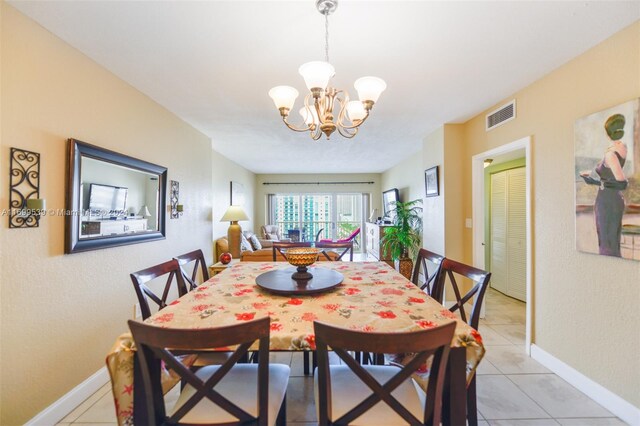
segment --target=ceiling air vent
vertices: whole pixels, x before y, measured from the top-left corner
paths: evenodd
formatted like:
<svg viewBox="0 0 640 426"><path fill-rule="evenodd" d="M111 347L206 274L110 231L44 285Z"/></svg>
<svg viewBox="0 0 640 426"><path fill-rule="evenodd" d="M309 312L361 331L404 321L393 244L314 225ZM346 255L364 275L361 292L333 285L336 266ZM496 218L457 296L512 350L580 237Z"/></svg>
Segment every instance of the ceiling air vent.
<svg viewBox="0 0 640 426"><path fill-rule="evenodd" d="M515 118L516 116L516 103L515 98L514 100L492 112L486 115L486 131L492 130L492 129L501 125Z"/></svg>

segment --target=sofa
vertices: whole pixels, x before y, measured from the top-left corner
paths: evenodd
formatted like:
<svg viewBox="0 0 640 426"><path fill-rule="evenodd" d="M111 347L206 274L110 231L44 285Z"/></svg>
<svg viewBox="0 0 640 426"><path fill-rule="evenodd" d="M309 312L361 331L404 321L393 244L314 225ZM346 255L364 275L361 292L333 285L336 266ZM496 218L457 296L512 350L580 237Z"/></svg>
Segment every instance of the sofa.
<svg viewBox="0 0 640 426"><path fill-rule="evenodd" d="M258 249L250 248L252 249L247 249L247 247L241 247L241 261L273 261L272 246L272 241L268 240L258 239L261 244L262 248ZM217 263L220 254L229 251L228 241L226 236L217 239L215 242L214 252L216 257L214 259ZM254 233L243 231L243 236L252 235ZM284 257L279 253L276 254L281 257L277 261L285 261Z"/></svg>
<svg viewBox="0 0 640 426"><path fill-rule="evenodd" d="M241 246L241 261L259 261L257 262L273 261L273 253L272 244L274 240L269 239L259 238L251 231L243 231L243 243ZM214 246L214 255L215 253L214 263L218 262L220 254L229 251L228 241L226 236L216 239ZM281 253L276 252L277 257L277 261L287 261ZM337 259L337 253L334 258L334 252L329 252L328 255L334 259ZM326 260L325 256L320 256L319 260ZM260 246L254 246L257 240ZM291 241L286 238L281 241Z"/></svg>

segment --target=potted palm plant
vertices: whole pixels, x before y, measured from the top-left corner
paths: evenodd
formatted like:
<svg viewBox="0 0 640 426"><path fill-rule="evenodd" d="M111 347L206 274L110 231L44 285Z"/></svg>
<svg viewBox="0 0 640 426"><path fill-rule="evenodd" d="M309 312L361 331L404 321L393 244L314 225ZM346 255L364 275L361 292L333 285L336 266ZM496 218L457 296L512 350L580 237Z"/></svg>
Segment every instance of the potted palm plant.
<svg viewBox="0 0 640 426"><path fill-rule="evenodd" d="M384 234L380 242L385 250L389 253L390 257L395 261L396 269L404 276L410 280L413 268L413 260L416 256L421 245L422 223L422 215L421 198L416 200L405 202L396 201L392 210L395 214L392 226L385 229Z"/></svg>

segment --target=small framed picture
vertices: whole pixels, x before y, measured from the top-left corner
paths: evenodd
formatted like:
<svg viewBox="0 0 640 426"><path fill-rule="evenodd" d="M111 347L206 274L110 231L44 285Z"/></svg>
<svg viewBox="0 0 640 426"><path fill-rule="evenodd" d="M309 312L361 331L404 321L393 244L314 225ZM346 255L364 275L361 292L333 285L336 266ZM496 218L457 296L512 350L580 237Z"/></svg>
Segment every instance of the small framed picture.
<svg viewBox="0 0 640 426"><path fill-rule="evenodd" d="M230 205L243 206L245 205L244 185L238 182L230 181Z"/></svg>
<svg viewBox="0 0 640 426"><path fill-rule="evenodd" d="M439 166L435 166L425 170L425 181L426 197L430 197L439 196Z"/></svg>

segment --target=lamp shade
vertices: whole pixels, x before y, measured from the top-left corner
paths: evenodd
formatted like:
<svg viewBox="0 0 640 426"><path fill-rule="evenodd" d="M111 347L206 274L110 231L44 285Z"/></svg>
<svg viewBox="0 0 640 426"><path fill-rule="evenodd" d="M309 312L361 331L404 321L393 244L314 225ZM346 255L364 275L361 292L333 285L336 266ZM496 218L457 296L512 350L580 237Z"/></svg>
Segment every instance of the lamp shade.
<svg viewBox="0 0 640 426"><path fill-rule="evenodd" d="M361 120L365 118L367 114L364 106L361 101L349 101L346 108L349 119L353 122Z"/></svg>
<svg viewBox="0 0 640 426"><path fill-rule="evenodd" d="M147 217L151 217L151 214L147 206L145 205L143 205L138 212L138 216Z"/></svg>
<svg viewBox="0 0 640 426"><path fill-rule="evenodd" d="M309 113L306 107L302 107L299 111L300 114L307 125L316 124L316 126L319 122L318 116L316 111L314 107L313 106L308 109L312 112L310 113Z"/></svg>
<svg viewBox="0 0 640 426"><path fill-rule="evenodd" d="M273 100L275 105L278 109L282 108L286 108L287 110L291 110L299 93L295 88L288 86L276 86L270 90L268 94Z"/></svg>
<svg viewBox="0 0 640 426"><path fill-rule="evenodd" d="M246 221L250 219L248 217L241 206L235 206L231 205L227 210L223 216L220 221L223 222L230 221L228 222L241 221Z"/></svg>
<svg viewBox="0 0 640 426"><path fill-rule="evenodd" d="M358 93L360 101L371 101L375 103L378 99L380 95L386 88L386 83L381 79L377 77L368 76L357 79L354 86Z"/></svg>
<svg viewBox="0 0 640 426"><path fill-rule="evenodd" d="M333 66L327 62L321 61L311 61L313 62L308 62L300 66L299 71L300 75L304 78L306 86L310 90L315 88L326 89L329 81L335 74L335 70Z"/></svg>

